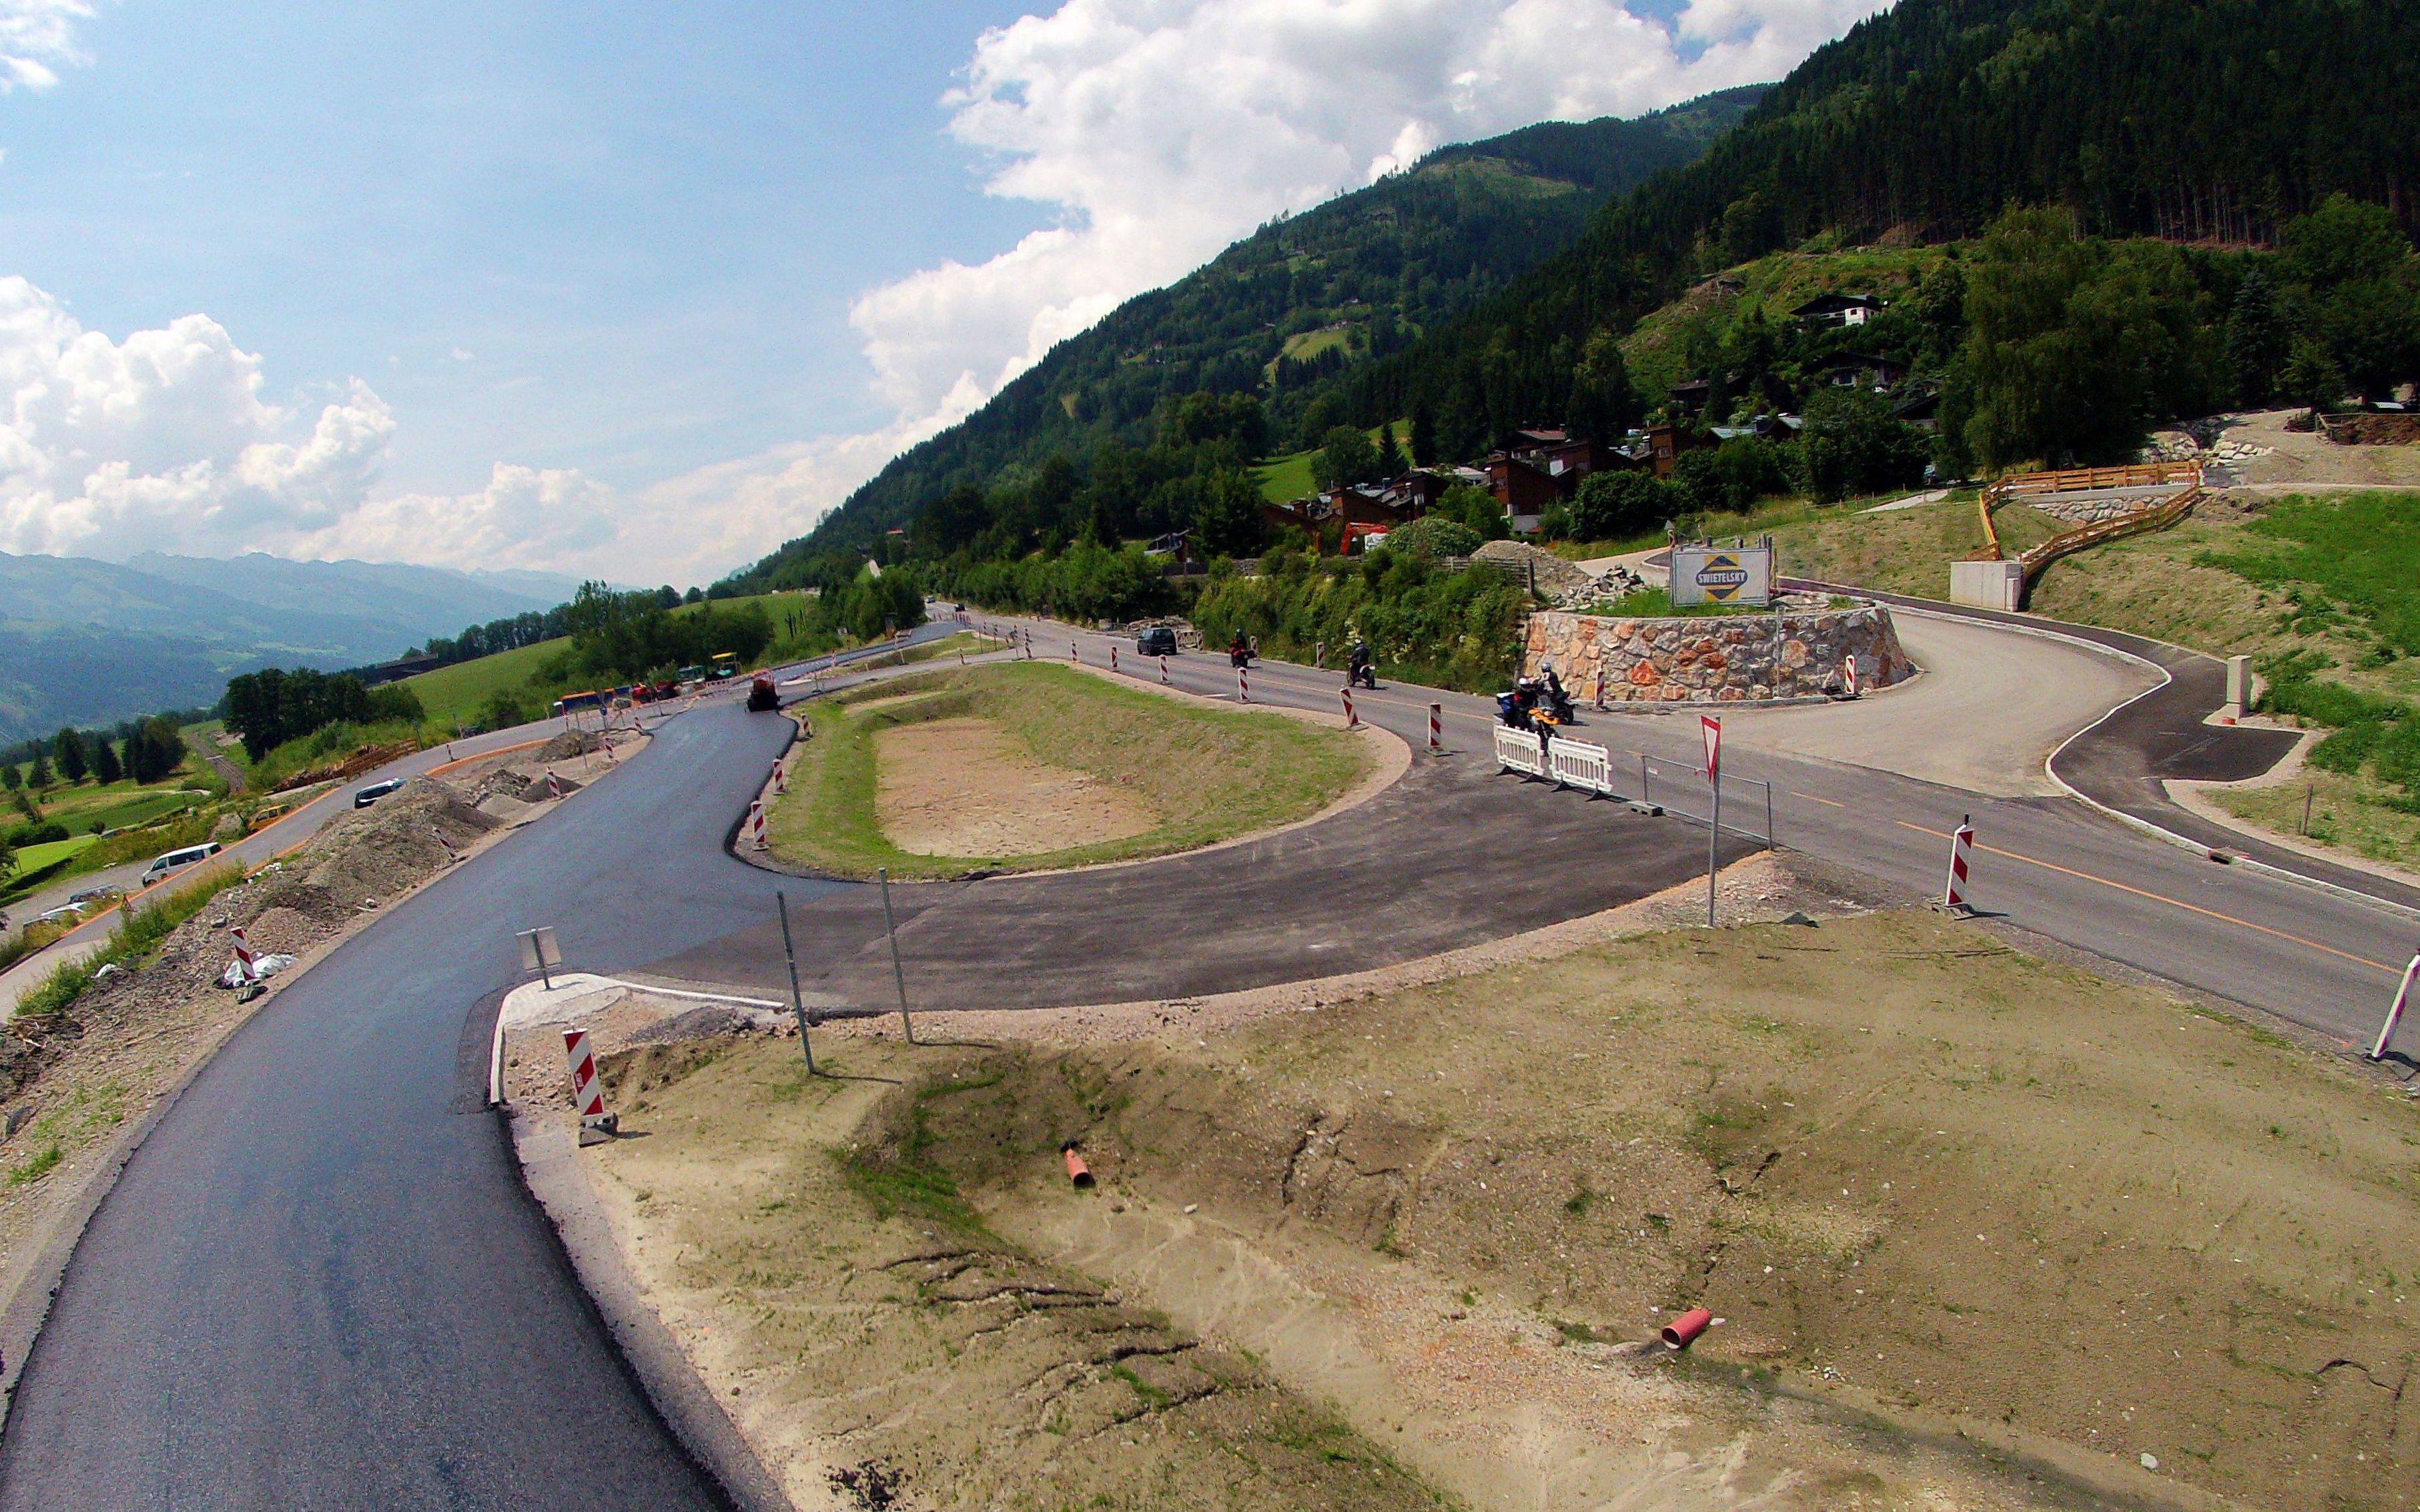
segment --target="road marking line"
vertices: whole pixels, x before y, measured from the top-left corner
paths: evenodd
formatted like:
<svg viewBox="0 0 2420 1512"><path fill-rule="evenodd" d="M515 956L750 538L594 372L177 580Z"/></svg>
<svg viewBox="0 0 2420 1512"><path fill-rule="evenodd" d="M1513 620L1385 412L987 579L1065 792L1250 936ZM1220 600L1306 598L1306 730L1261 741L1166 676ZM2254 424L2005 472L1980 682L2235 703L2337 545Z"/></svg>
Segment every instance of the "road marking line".
<svg viewBox="0 0 2420 1512"><path fill-rule="evenodd" d="M1793 789L1790 790L1792 796L1838 808L1846 808L1846 803Z"/></svg>
<svg viewBox="0 0 2420 1512"><path fill-rule="evenodd" d="M2085 872L1993 847L1978 845L1974 849L2019 861L2246 928L2375 969L2388 975L2399 975L2403 968L2379 962L2302 937L2226 913ZM1950 834L1898 819L1899 826L1947 841Z"/></svg>

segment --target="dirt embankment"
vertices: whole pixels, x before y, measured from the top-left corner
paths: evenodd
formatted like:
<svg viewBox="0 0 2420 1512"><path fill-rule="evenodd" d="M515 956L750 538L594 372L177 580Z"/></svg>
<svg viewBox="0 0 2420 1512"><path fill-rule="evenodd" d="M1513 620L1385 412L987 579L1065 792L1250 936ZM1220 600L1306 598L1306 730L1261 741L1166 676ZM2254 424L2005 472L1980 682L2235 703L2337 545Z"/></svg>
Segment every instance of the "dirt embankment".
<svg viewBox="0 0 2420 1512"><path fill-rule="evenodd" d="M2021 956L1978 929L1919 913L1793 927L1670 932L1218 1031L1070 1045L1047 1039L920 1049L856 1039L823 1046L843 1076L807 1081L793 1039L645 1051L613 1063L629 1140L597 1160L634 1258L718 1394L800 1491L831 1496L837 1472L895 1476L905 1505L968 1506L1162 1495L1188 1505L1391 1505L1419 1488L1477 1506L1993 1506L2223 1497L2253 1504L2405 1508L2420 1457L2418 1108L2349 1069L2206 1012ZM1702 1302L1725 1320L1684 1357L1638 1348L1679 1309ZM1070 1191L1058 1150L1077 1140L1101 1186Z"/></svg>

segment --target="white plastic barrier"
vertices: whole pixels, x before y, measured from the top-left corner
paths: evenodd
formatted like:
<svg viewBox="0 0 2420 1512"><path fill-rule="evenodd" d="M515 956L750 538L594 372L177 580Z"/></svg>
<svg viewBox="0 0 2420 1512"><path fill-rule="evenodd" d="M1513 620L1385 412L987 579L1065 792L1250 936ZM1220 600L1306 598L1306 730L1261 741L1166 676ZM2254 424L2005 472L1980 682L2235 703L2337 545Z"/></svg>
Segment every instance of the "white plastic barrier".
<svg viewBox="0 0 2420 1512"><path fill-rule="evenodd" d="M1546 753L1547 773L1560 786L1578 787L1592 793L1611 794L1609 752L1603 746L1563 739L1556 739L1548 745Z"/></svg>
<svg viewBox="0 0 2420 1512"><path fill-rule="evenodd" d="M1494 727L1495 753L1501 768L1532 775L1544 775L1540 738L1533 732L1514 729L1497 723Z"/></svg>

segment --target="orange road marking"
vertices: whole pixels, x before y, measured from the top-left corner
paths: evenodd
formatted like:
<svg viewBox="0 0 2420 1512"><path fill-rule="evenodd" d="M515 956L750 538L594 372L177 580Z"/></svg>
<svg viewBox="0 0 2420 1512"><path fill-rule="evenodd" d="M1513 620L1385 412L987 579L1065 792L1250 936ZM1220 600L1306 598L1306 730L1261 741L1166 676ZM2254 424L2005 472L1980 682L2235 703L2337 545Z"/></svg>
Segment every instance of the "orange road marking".
<svg viewBox="0 0 2420 1512"><path fill-rule="evenodd" d="M2403 968L2379 962L2293 934L2159 894L2009 850L1978 844L1974 849L2022 862L2272 936L2398 977ZM1950 834L1898 819L1899 826L1947 841Z"/></svg>
<svg viewBox="0 0 2420 1512"><path fill-rule="evenodd" d="M1792 796L1838 808L1846 808L1845 803L1795 790L1790 790Z"/></svg>

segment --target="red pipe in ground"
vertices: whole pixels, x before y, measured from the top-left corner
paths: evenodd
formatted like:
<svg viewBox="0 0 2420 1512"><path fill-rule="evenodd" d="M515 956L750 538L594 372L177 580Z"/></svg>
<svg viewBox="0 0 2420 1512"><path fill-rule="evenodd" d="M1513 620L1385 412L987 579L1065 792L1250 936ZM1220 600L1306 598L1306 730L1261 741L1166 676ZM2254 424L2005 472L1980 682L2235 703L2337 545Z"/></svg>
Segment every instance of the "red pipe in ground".
<svg viewBox="0 0 2420 1512"><path fill-rule="evenodd" d="M1072 1185L1078 1188L1089 1188L1094 1186L1094 1179L1086 1163L1073 1146L1067 1146L1063 1151L1068 1176Z"/></svg>
<svg viewBox="0 0 2420 1512"><path fill-rule="evenodd" d="M1683 1348L1703 1333L1712 1321L1712 1314L1708 1308L1697 1307L1686 1312L1661 1330L1662 1342L1668 1348L1676 1350Z"/></svg>

